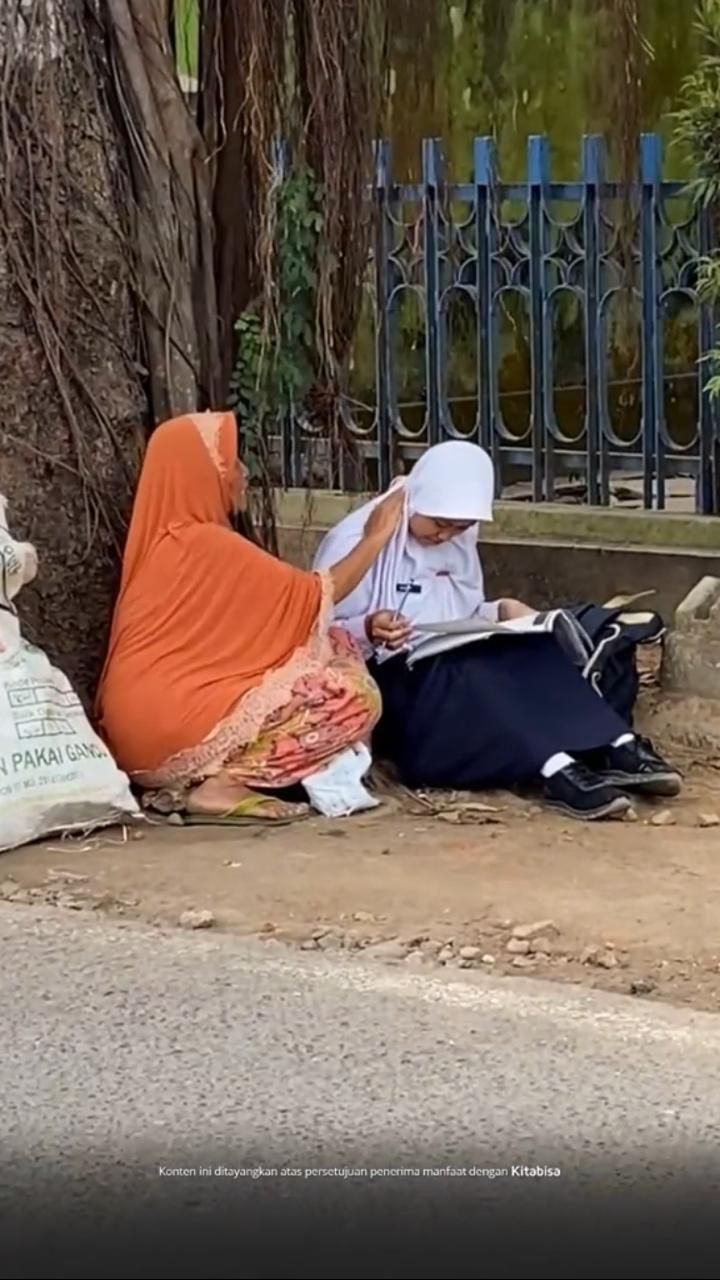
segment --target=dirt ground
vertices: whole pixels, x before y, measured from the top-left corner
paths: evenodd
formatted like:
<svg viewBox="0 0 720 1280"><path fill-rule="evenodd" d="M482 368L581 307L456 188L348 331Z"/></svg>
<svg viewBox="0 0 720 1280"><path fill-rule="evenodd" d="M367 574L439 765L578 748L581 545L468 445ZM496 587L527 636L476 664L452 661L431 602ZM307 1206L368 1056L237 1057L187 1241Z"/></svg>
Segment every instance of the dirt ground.
<svg viewBox="0 0 720 1280"><path fill-rule="evenodd" d="M280 830L189 829L166 825L114 830L85 839L56 841L4 854L0 871L0 896L27 911L37 902L55 902L60 910L90 910L177 926L184 911L211 912L207 926L312 949L361 951L379 962L431 968L438 964L552 978L713 1010L720 1009L720 764L695 750L685 752L686 791L674 805L638 805L636 820L586 826L548 813L530 801L505 794L419 798L392 792L379 811L345 821L313 820ZM185 927L204 923L203 916L186 918Z"/></svg>

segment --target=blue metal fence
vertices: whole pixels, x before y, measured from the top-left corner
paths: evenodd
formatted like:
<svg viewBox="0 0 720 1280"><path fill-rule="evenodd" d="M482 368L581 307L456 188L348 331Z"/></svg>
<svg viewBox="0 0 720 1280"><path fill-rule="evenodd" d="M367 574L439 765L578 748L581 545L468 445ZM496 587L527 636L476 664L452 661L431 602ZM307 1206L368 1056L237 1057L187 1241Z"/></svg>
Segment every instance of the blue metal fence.
<svg viewBox="0 0 720 1280"><path fill-rule="evenodd" d="M602 138L583 137L580 181L570 183L551 180L549 142L542 136L528 138L526 183L501 182L492 138L475 139L471 183L447 183L438 140L422 142L422 184L395 184L389 144L378 143L372 201L374 223L365 324L359 336L344 409L344 435L378 487L429 444L452 436L477 440L492 453L502 482L527 480L526 495L537 501L556 499L571 476L584 502L607 506L620 484L636 483L639 502L647 508L665 509L671 481L682 476L696 511L716 514L720 508L720 414L704 388L710 372L706 357L715 341L714 315L697 294L698 261L711 250L711 213L693 209L680 183L664 181L660 137L641 136L639 178L630 191L606 179ZM304 483L312 430L295 422L283 449L285 483ZM325 453L324 483L348 484L346 452L316 438L315 449Z"/></svg>

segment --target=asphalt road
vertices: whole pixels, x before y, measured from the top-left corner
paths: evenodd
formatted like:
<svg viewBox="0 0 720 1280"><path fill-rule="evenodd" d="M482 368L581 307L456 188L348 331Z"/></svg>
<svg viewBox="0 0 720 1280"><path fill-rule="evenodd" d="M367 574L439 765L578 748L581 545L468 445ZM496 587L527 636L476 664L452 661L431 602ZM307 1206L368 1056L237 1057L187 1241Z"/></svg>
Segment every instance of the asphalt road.
<svg viewBox="0 0 720 1280"><path fill-rule="evenodd" d="M706 1015L542 983L459 974L453 979L303 954L214 934L152 931L59 912L0 906L2 1056L0 1060L0 1263L4 1273L25 1276L529 1276L716 1276L717 1194L720 1189L720 1019Z"/></svg>

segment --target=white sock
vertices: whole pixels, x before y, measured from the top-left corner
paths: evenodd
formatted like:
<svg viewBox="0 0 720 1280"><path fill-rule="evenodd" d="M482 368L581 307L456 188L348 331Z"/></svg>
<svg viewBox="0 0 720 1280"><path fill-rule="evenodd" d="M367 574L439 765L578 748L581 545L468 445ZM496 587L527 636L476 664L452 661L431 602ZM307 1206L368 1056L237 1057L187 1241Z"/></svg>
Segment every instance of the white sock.
<svg viewBox="0 0 720 1280"><path fill-rule="evenodd" d="M542 767L540 771L542 776L547 780L562 770L567 768L575 763L572 757L564 752L558 752L550 757Z"/></svg>
<svg viewBox="0 0 720 1280"><path fill-rule="evenodd" d="M626 732L618 737L616 740L611 743L611 748L618 748L622 746L627 745L633 742L635 737L634 733Z"/></svg>

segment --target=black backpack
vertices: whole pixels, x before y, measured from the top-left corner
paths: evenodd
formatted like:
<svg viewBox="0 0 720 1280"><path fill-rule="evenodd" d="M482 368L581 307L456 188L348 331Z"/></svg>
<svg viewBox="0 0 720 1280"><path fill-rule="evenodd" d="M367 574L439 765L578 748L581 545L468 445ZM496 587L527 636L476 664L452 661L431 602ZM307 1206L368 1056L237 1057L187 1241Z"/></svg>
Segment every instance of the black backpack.
<svg viewBox="0 0 720 1280"><path fill-rule="evenodd" d="M592 643L592 653L583 671L584 676L626 723L632 727L634 711L639 689L639 678L636 659L638 645L653 645L661 642L666 630L663 620L658 613L633 611L631 604L618 607L577 604L565 608L580 624Z"/></svg>

